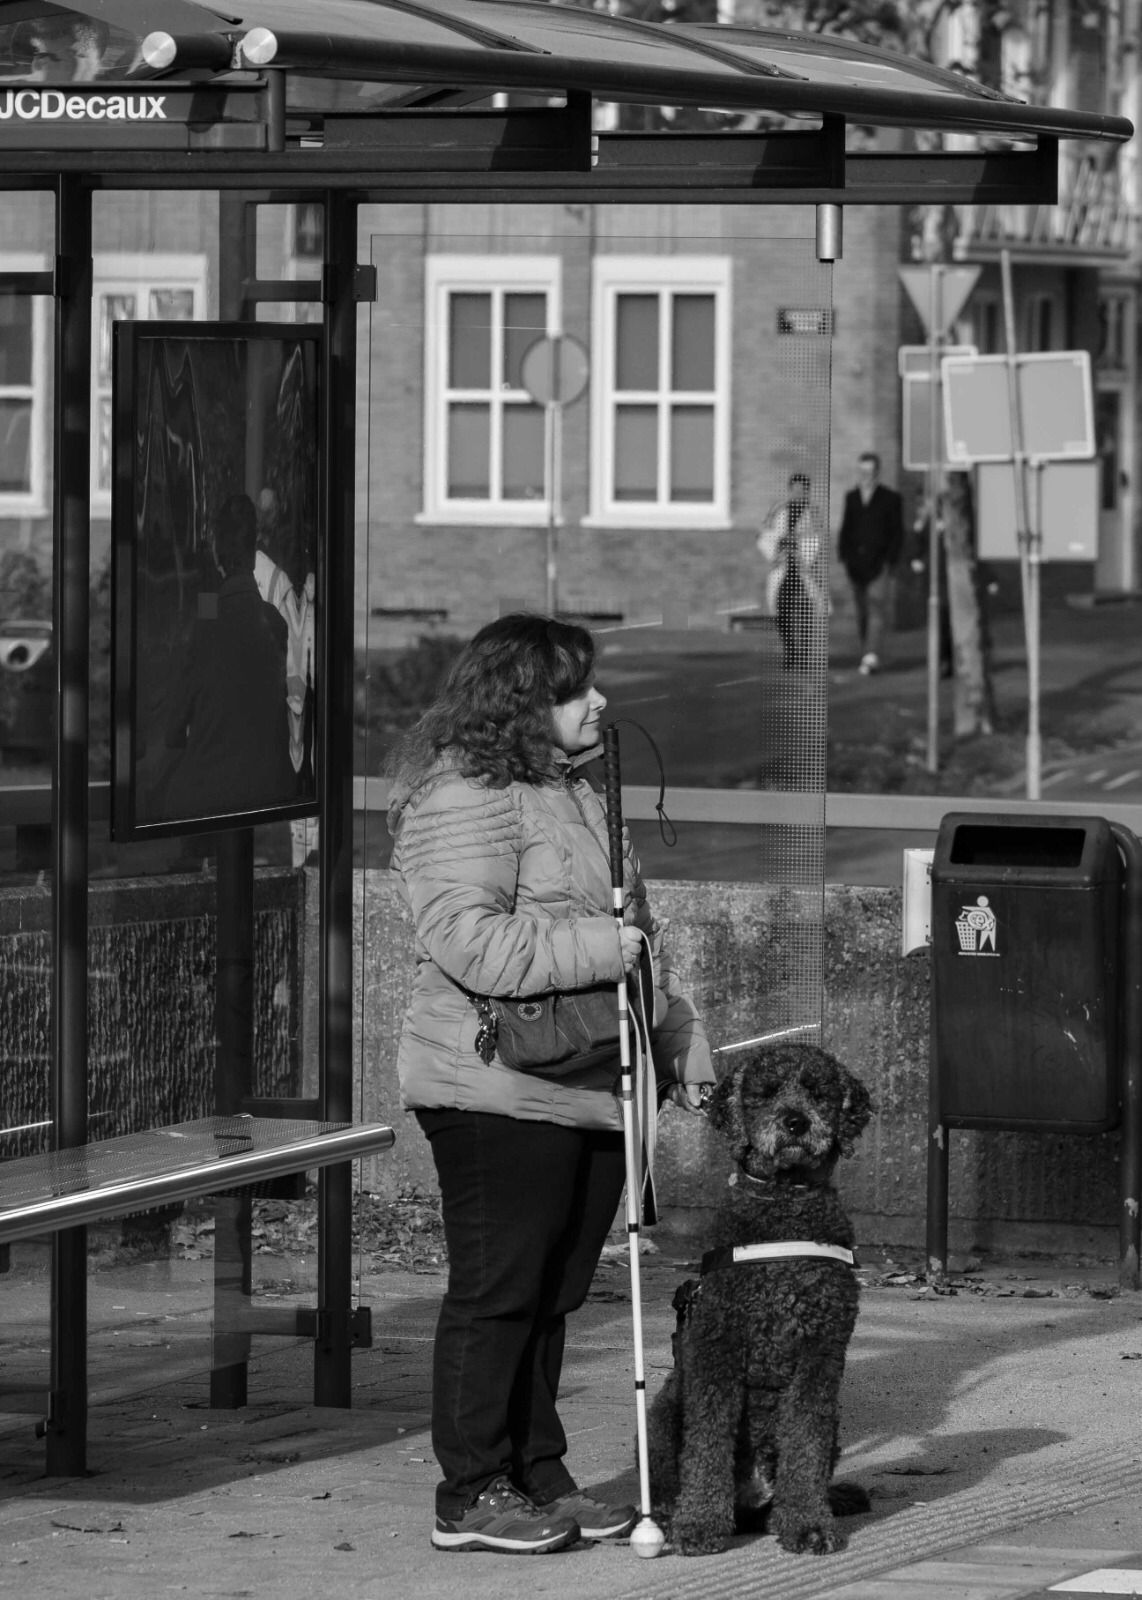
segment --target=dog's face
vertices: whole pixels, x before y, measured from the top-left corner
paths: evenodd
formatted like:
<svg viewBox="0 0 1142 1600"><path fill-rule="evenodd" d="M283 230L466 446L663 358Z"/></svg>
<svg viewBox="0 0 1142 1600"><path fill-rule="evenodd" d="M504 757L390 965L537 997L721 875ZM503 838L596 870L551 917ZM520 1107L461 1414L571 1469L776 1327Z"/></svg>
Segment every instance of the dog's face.
<svg viewBox="0 0 1142 1600"><path fill-rule="evenodd" d="M814 1044L784 1043L743 1051L733 1056L731 1069L714 1090L707 1113L710 1121L726 1139L736 1163L751 1177L763 1179L794 1172L823 1177L841 1155L851 1154L855 1141L870 1118L870 1098L863 1084L834 1057Z"/></svg>

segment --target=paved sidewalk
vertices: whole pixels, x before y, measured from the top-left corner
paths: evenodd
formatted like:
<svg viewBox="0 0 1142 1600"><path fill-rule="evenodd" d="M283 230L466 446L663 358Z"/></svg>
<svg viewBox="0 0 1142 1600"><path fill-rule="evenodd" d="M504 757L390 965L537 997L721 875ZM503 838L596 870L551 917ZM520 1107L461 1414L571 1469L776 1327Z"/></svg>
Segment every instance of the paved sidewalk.
<svg viewBox="0 0 1142 1600"><path fill-rule="evenodd" d="M849 1549L825 1558L788 1556L768 1538L741 1538L720 1557L638 1559L626 1545L590 1544L544 1559L436 1554L428 1544L435 1469L427 1430L431 1344L443 1274L383 1270L366 1277L364 1298L373 1306L374 1348L354 1357L354 1408L344 1412L308 1406L310 1352L298 1346L254 1362L248 1408L210 1412L204 1375L149 1389L143 1369L135 1397L92 1406L88 1478L48 1481L29 1419L4 1418L0 1435L0 1593L54 1600L153 1600L166 1594L309 1600L316 1594L479 1600L570 1594L581 1600L862 1600L1142 1592L1142 1441L1137 1437L1142 1370L1142 1296L1114 1294L1114 1267L1000 1266L956 1280L957 1293L938 1295L876 1253L861 1271L866 1286L845 1380L842 1473L870 1489L874 1510L852 1522ZM573 1469L585 1484L636 1498L628 1266L617 1249L601 1265L589 1303L572 1324L564 1388ZM643 1259L648 1385L653 1395L670 1363L671 1293L689 1265L658 1252ZM113 1347L101 1370L122 1380L146 1354L151 1323L119 1293L125 1315L118 1334L106 1326L94 1343Z"/></svg>

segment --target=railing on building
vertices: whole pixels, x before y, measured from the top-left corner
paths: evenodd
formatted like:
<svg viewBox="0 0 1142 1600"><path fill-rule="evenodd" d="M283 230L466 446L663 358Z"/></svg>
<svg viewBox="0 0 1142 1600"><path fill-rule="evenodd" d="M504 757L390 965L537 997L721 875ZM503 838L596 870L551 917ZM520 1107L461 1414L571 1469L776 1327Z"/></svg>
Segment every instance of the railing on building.
<svg viewBox="0 0 1142 1600"><path fill-rule="evenodd" d="M1078 161L1061 165L1058 204L1004 204L970 205L957 208L959 226L954 253L961 259L975 259L1018 246L1046 256L1058 252L1114 259L1128 256L1136 228L1136 217L1126 197L1117 163L1085 156Z"/></svg>

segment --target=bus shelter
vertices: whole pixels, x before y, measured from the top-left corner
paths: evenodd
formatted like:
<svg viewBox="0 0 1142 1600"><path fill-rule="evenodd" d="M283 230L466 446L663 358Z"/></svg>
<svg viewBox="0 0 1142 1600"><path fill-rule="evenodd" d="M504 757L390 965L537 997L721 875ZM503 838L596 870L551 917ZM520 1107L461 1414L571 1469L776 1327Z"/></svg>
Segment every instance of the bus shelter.
<svg viewBox="0 0 1142 1600"><path fill-rule="evenodd" d="M30 207L51 238L43 262L0 268L0 296L51 301L50 509L55 719L45 884L50 892L50 1148L74 1151L107 1133L91 1116L91 821L125 842L202 834L212 838L217 922L214 1112L353 1121L355 587L359 574L359 318L376 300L386 257L361 251L361 211L429 201L456 206L459 234L469 205L815 207L815 261L826 274L842 256L845 207L1055 202L1061 140L1124 142L1134 131L1125 119L1017 102L954 73L845 40L724 25L653 24L543 0L261 0L220 9L190 0L99 0L68 6L0 2L0 150L6 203ZM261 460L289 446L273 469L295 503L300 570L312 569L316 619L302 680L310 709L292 725L300 782L245 784L270 758L238 749L220 786L180 806L145 783L155 730L145 724L146 695L169 619L145 540L164 538L164 519L185 519L191 550L200 509L185 494L229 448L225 375L240 369ZM258 1091L250 1069L257 1023L251 989L256 825L316 819L317 966L310 1090L290 1096ZM216 196L219 220L210 318L190 298L145 328L115 314L93 317L93 216L111 195ZM86 1443L86 1239L79 1225L54 1239L48 1471L81 1471ZM316 1400L348 1405L350 1349L362 1333L350 1292L351 1171L343 1162L322 1168L318 1200L319 1310L304 1326L314 1339ZM112 703L106 731L94 721L90 663L93 480L111 485ZM316 239L314 273L287 277L266 266L258 235L261 209L303 207ZM870 149L859 129L959 134L952 149ZM180 420L209 394L220 404L206 433ZM216 1404L241 1400L240 1377L215 1384ZM162 568L194 597L200 592L177 561ZM184 469L191 442L208 457L198 478ZM101 359L114 381L92 386ZM809 719L823 738L823 707Z"/></svg>

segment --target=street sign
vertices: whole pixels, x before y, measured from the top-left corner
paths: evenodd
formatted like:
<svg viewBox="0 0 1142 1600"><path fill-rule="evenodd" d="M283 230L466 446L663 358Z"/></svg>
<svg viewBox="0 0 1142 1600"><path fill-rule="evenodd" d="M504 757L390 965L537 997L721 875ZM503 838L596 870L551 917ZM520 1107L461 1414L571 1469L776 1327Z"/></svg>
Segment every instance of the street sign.
<svg viewBox="0 0 1142 1600"><path fill-rule="evenodd" d="M960 468L974 463L1011 461L1017 452L1030 459L1085 460L1096 454L1089 353L1083 350L1018 355L1013 358L1021 437L1017 441L1013 432L1007 356L952 358L942 362L946 446L949 462Z"/></svg>
<svg viewBox="0 0 1142 1600"><path fill-rule="evenodd" d="M930 465L932 434L932 384L928 372L906 372L902 380L902 465L906 470L927 471ZM937 464L943 468L947 467L943 418L939 417L937 444L941 458Z"/></svg>
<svg viewBox="0 0 1142 1600"><path fill-rule="evenodd" d="M933 299L937 305L938 334L943 334L956 320L975 286L981 271L979 267L954 267L935 264L902 266L898 270L900 281L917 312L926 334L931 332ZM937 287L933 296L933 281Z"/></svg>
<svg viewBox="0 0 1142 1600"><path fill-rule="evenodd" d="M1061 561L1093 561L1097 559L1100 462L1096 460L1084 461L1048 461L1027 475L1028 515L1041 539L1041 559ZM1013 463L981 463L976 471L976 512L977 552L980 560L1016 559L1019 554Z"/></svg>
<svg viewBox="0 0 1142 1600"><path fill-rule="evenodd" d="M521 361L521 383L536 403L566 405L578 399L587 386L589 371L588 355L583 345L571 335L556 335L537 339L526 351Z"/></svg>
<svg viewBox="0 0 1142 1600"><path fill-rule="evenodd" d="M922 345L901 345L898 350L898 373L902 378L911 373L927 375L930 371L932 347L928 344ZM937 352L938 359L949 357L974 357L979 353L975 345L939 345Z"/></svg>

